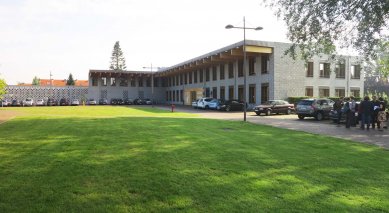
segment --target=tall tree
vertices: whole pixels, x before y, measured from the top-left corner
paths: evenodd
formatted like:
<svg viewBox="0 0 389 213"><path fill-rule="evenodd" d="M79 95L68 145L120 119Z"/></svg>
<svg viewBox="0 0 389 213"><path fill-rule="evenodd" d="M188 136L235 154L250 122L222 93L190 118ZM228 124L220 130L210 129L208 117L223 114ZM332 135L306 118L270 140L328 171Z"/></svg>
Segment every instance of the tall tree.
<svg viewBox="0 0 389 213"><path fill-rule="evenodd" d="M111 70L120 71L126 70L126 64L124 56L122 51L120 47L119 41L116 41L116 42L113 49L111 59L111 63L110 68Z"/></svg>
<svg viewBox="0 0 389 213"><path fill-rule="evenodd" d="M276 15L284 20L288 27L288 39L294 43L286 52L294 58L299 55L303 58L307 58L319 53L332 54L336 53L335 45L344 48L352 47L367 58L373 58L377 55L376 48L379 44L382 37L388 33L389 25L389 0L289 0L263 0L266 5L276 9Z"/></svg>
<svg viewBox="0 0 389 213"><path fill-rule="evenodd" d="M0 98L1 100L6 93L6 88L7 84L6 84L5 80L0 78Z"/></svg>
<svg viewBox="0 0 389 213"><path fill-rule="evenodd" d="M40 85L40 79L36 76L33 78L32 85L36 85L36 86Z"/></svg>
<svg viewBox="0 0 389 213"><path fill-rule="evenodd" d="M70 86L74 86L75 84L75 82L71 73L70 73L66 83L66 85Z"/></svg>

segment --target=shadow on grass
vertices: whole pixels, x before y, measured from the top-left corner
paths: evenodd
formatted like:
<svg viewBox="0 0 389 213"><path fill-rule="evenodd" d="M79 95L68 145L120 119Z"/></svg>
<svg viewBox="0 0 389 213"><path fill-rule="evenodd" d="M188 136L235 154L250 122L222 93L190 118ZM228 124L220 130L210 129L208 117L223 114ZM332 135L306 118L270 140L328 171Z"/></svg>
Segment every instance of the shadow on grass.
<svg viewBox="0 0 389 213"><path fill-rule="evenodd" d="M13 120L0 127L0 212L50 211L90 212L123 211L139 212L162 211L184 211L217 212L236 211L243 212L266 211L386 211L389 207L389 166L389 152L372 146L320 136L269 127L237 122L188 118L146 118L120 117L118 118L68 118L52 119L26 118Z"/></svg>

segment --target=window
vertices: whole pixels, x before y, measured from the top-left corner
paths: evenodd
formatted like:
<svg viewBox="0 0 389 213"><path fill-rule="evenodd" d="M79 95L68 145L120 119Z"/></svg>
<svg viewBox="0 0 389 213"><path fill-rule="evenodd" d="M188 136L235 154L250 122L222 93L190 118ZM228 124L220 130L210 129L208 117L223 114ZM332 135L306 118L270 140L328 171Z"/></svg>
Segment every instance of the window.
<svg viewBox="0 0 389 213"><path fill-rule="evenodd" d="M134 79L131 79L130 85L132 86L130 87L135 87L136 85L134 84L136 84Z"/></svg>
<svg viewBox="0 0 389 213"><path fill-rule="evenodd" d="M305 90L305 96L309 97L313 97L313 87L306 87Z"/></svg>
<svg viewBox="0 0 389 213"><path fill-rule="evenodd" d="M159 87L159 84L160 78L153 78L153 82L154 81L152 86L157 87Z"/></svg>
<svg viewBox="0 0 389 213"><path fill-rule="evenodd" d="M201 69L199 70L200 74L199 73L200 77L199 75L200 80L200 83L204 82L203 81L203 70Z"/></svg>
<svg viewBox="0 0 389 213"><path fill-rule="evenodd" d="M105 77L103 77L101 78L102 82L102 86L107 86L107 78Z"/></svg>
<svg viewBox="0 0 389 213"><path fill-rule="evenodd" d="M243 60L239 60L238 63L238 77L242 77L244 72L243 69Z"/></svg>
<svg viewBox="0 0 389 213"><path fill-rule="evenodd" d="M189 77L189 84L192 84L193 80L192 82L193 76L193 72L190 72L188 73Z"/></svg>
<svg viewBox="0 0 389 213"><path fill-rule="evenodd" d="M119 85L123 87L127 87L128 85L128 79L124 78L120 78L120 82Z"/></svg>
<svg viewBox="0 0 389 213"><path fill-rule="evenodd" d="M173 77L175 76L171 77L171 86L175 86L175 77Z"/></svg>
<svg viewBox="0 0 389 213"><path fill-rule="evenodd" d="M220 88L220 98L221 100L225 100L225 88L226 87L222 86Z"/></svg>
<svg viewBox="0 0 389 213"><path fill-rule="evenodd" d="M341 63L337 64L336 65L336 78L345 78L345 64L339 64ZM341 97L340 95L339 97Z"/></svg>
<svg viewBox="0 0 389 213"><path fill-rule="evenodd" d="M269 84L267 83L263 83L265 84L261 84L261 103L264 103L268 101L269 99Z"/></svg>
<svg viewBox="0 0 389 213"><path fill-rule="evenodd" d="M169 91L166 91L166 101L170 101L169 96Z"/></svg>
<svg viewBox="0 0 389 213"><path fill-rule="evenodd" d="M210 71L208 67L206 70L206 81L210 81Z"/></svg>
<svg viewBox="0 0 389 213"><path fill-rule="evenodd" d="M182 74L176 77L179 77L180 81L180 85L183 85L184 79L184 74ZM177 99L178 99L178 98L177 97Z"/></svg>
<svg viewBox="0 0 389 213"><path fill-rule="evenodd" d="M231 61L228 65L228 74L229 78L234 78L233 64Z"/></svg>
<svg viewBox="0 0 389 213"><path fill-rule="evenodd" d="M351 78L354 79L360 79L360 75L361 67L360 65L352 65L351 68Z"/></svg>
<svg viewBox="0 0 389 213"><path fill-rule="evenodd" d="M175 91L172 91L172 96L173 94L172 101L175 102L176 100L176 95Z"/></svg>
<svg viewBox="0 0 389 213"><path fill-rule="evenodd" d="M92 86L98 86L98 82L96 78L92 78Z"/></svg>
<svg viewBox="0 0 389 213"><path fill-rule="evenodd" d="M335 91L335 96L338 97L345 97L345 89L343 88L336 88Z"/></svg>
<svg viewBox="0 0 389 213"><path fill-rule="evenodd" d="M242 93L244 93L244 89L243 85L239 85L238 88L238 99L239 101L243 101L244 94Z"/></svg>
<svg viewBox="0 0 389 213"><path fill-rule="evenodd" d="M330 76L330 63L320 63L319 66L320 73L320 77L325 78L329 78ZM327 95L326 97L328 97Z"/></svg>
<svg viewBox="0 0 389 213"><path fill-rule="evenodd" d="M355 97L361 97L360 94L360 88L351 88L350 92L351 90L351 95Z"/></svg>
<svg viewBox="0 0 389 213"><path fill-rule="evenodd" d="M184 73L183 76L184 74L184 84L187 85L188 83L188 73Z"/></svg>
<svg viewBox="0 0 389 213"><path fill-rule="evenodd" d="M151 87L151 80L152 79L148 78L146 80L146 87Z"/></svg>
<svg viewBox="0 0 389 213"><path fill-rule="evenodd" d="M193 76L194 74L193 79L194 83L197 83L198 71L196 71L198 70L194 71Z"/></svg>
<svg viewBox="0 0 389 213"><path fill-rule="evenodd" d="M225 78L225 69L224 71L225 65L224 64L220 64L220 80L224 80Z"/></svg>
<svg viewBox="0 0 389 213"><path fill-rule="evenodd" d="M313 70L314 66L313 62L308 62L307 65L307 73L306 77L313 77Z"/></svg>
<svg viewBox="0 0 389 213"><path fill-rule="evenodd" d="M234 86L229 86L229 96L228 94L229 100L233 100L234 98Z"/></svg>
<svg viewBox="0 0 389 213"><path fill-rule="evenodd" d="M252 104L256 103L255 98L256 95L255 90L255 84L251 84L253 85L249 85L249 103Z"/></svg>
<svg viewBox="0 0 389 213"><path fill-rule="evenodd" d="M181 102L184 102L183 94L184 94L182 89L181 91L180 89L180 98Z"/></svg>
<svg viewBox="0 0 389 213"><path fill-rule="evenodd" d="M329 93L329 88L319 88L319 96L320 98L325 97L329 97L330 96Z"/></svg>
<svg viewBox="0 0 389 213"><path fill-rule="evenodd" d="M261 57L261 74L265 74L268 73L268 69L269 55L267 54L263 54Z"/></svg>
<svg viewBox="0 0 389 213"><path fill-rule="evenodd" d="M116 86L116 79L113 77L111 77L111 86Z"/></svg>
<svg viewBox="0 0 389 213"><path fill-rule="evenodd" d="M255 75L255 58L250 58L249 61L249 75Z"/></svg>
<svg viewBox="0 0 389 213"><path fill-rule="evenodd" d="M176 90L176 101L179 102L180 101L179 90Z"/></svg>
<svg viewBox="0 0 389 213"><path fill-rule="evenodd" d="M210 97L210 88L206 88L205 91L205 97Z"/></svg>
<svg viewBox="0 0 389 213"><path fill-rule="evenodd" d="M143 87L143 79L139 79L138 82L138 87Z"/></svg>
<svg viewBox="0 0 389 213"><path fill-rule="evenodd" d="M217 87L213 87L212 90L212 97L216 99L217 99Z"/></svg>
<svg viewBox="0 0 389 213"><path fill-rule="evenodd" d="M212 80L215 81L217 80L217 68L218 67L214 66L212 68Z"/></svg>

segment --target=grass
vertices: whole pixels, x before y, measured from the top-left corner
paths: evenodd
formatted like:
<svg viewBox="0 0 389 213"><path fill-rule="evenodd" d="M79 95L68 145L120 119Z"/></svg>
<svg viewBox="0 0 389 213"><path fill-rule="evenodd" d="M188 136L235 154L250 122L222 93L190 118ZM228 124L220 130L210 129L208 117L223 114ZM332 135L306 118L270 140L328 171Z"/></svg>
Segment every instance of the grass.
<svg viewBox="0 0 389 213"><path fill-rule="evenodd" d="M175 113L149 108L97 107L51 108L17 108L22 115L0 126L0 212L174 212L178 211L193 212L389 212L389 152L377 147L334 138L240 122L200 119L184 113Z"/></svg>

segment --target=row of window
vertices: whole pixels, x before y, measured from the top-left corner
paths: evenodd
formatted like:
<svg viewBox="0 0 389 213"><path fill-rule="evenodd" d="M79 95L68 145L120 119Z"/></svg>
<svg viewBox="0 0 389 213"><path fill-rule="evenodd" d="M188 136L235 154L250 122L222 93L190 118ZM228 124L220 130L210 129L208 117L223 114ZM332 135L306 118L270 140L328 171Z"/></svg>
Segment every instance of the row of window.
<svg viewBox="0 0 389 213"><path fill-rule="evenodd" d="M134 79L128 80L130 79L124 78L119 78L119 86L126 87L130 86L133 87L139 86L137 87L143 87L144 85L144 79L141 78L136 80ZM106 78L108 77L102 77L101 79L100 77L101 86L108 86L108 85L112 86L116 86L117 84L117 79L114 77ZM92 86L98 86L98 82L99 78L92 78ZM146 78L145 83L146 83L146 87L151 87L151 78ZM159 78L154 78L154 87L158 87L159 85ZM138 85L136 85L136 82L138 82Z"/></svg>
<svg viewBox="0 0 389 213"><path fill-rule="evenodd" d="M182 73L168 78L167 83L169 87L174 86L192 84L207 82L213 80L211 81L224 80L226 77L230 79L234 78L234 63L230 61L230 63L214 66L203 69L201 69L186 73ZM261 57L261 74L267 74L269 65L269 55L266 54ZM255 68L256 58L248 58L248 70L250 76L255 75ZM243 60L239 60L237 64L238 64L238 70L237 77L243 77ZM219 80L217 73L219 70ZM226 69L227 71L227 77L226 74Z"/></svg>
<svg viewBox="0 0 389 213"><path fill-rule="evenodd" d="M318 88L319 92L319 97L330 97L330 89L327 87L320 87ZM335 88L335 92L334 97L345 97L345 88ZM305 96L312 97L314 96L314 88L312 87L306 87L305 90ZM350 91L350 95L354 96L355 97L360 97L360 89L358 88L351 88Z"/></svg>
<svg viewBox="0 0 389 213"><path fill-rule="evenodd" d="M330 78L331 68L330 69L331 65L330 63L321 62L320 64L319 62L319 77L324 78ZM335 65L335 72L336 78L345 78L346 71L346 67L344 63L342 64L341 65L340 63ZM352 65L350 68L350 75L352 79L360 79L361 71L361 65ZM314 62L309 62L307 63L307 67L306 76L309 77L313 77L314 75Z"/></svg>
<svg viewBox="0 0 389 213"><path fill-rule="evenodd" d="M203 96L206 97L211 97L216 99L229 100L237 99L239 100L243 100L244 89L243 85L239 85L238 88L238 96L239 97L235 98L234 86L230 86L226 88L225 86L208 88L205 88ZM184 101L183 94L183 90L168 90L170 91L166 91L166 101L178 102L182 102ZM257 103L256 102L256 85L254 84L250 84L248 90L248 103L253 104ZM261 101L262 103L268 101L269 97L269 85L270 84L266 83L261 85ZM229 92L226 94L227 90ZM227 99L225 98L228 97Z"/></svg>

